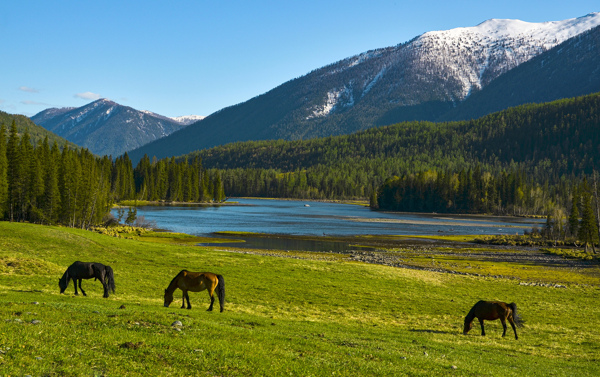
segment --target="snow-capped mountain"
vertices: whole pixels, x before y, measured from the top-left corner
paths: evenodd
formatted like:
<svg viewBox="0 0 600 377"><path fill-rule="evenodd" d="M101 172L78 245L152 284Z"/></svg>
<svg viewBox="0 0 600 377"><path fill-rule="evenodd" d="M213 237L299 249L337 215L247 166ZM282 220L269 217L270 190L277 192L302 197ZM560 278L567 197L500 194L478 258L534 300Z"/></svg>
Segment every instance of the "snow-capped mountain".
<svg viewBox="0 0 600 377"><path fill-rule="evenodd" d="M349 133L375 126L391 124L407 120L436 120L463 103L468 98L507 72L573 37L600 25L600 13L591 13L582 17L560 21L533 23L516 20L491 19L476 26L427 32L407 42L391 47L372 50L315 70L304 76L287 82L264 94L212 114L199 123L133 152L131 156L146 153L161 157L186 153L196 150L236 141L268 139L301 139Z"/></svg>
<svg viewBox="0 0 600 377"><path fill-rule="evenodd" d="M565 41L570 38L594 27L600 25L600 13L591 13L583 17L561 21L533 23L518 20L500 19L488 20L474 27L457 28L445 31L434 31L425 33L408 44L406 48L419 50L418 61L431 70L450 70L451 74L460 82L460 90L455 100L464 100L474 90L479 90L502 74Z"/></svg>
<svg viewBox="0 0 600 377"><path fill-rule="evenodd" d="M173 117L171 119L185 126L186 126L206 118L206 116L194 115L189 115L185 116Z"/></svg>
<svg viewBox="0 0 600 377"><path fill-rule="evenodd" d="M87 148L92 152L99 155L111 155L115 157L152 141L166 136L184 127L181 123L170 118L146 111L139 111L132 108L120 105L108 99L100 99L78 108L55 108L47 109L30 118L33 122L76 144Z"/></svg>

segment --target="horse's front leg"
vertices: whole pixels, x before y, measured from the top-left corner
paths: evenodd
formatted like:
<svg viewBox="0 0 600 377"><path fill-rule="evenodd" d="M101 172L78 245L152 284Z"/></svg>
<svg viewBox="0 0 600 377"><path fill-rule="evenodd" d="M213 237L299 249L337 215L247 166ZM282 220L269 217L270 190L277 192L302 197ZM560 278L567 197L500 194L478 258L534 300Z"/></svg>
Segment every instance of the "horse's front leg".
<svg viewBox="0 0 600 377"><path fill-rule="evenodd" d="M191 309L192 308L191 305L189 297L189 295L188 291L187 292L186 290L185 297L187 301L187 309Z"/></svg>
<svg viewBox="0 0 600 377"><path fill-rule="evenodd" d="M502 337L506 337L505 336L507 329L506 320L504 318L500 318L503 328L503 332Z"/></svg>
<svg viewBox="0 0 600 377"><path fill-rule="evenodd" d="M87 296L81 285L82 284L82 280L84 279L79 279L79 288L84 296Z"/></svg>
<svg viewBox="0 0 600 377"><path fill-rule="evenodd" d="M479 319L480 324L482 332L482 336L485 336L484 321L483 319Z"/></svg>
<svg viewBox="0 0 600 377"><path fill-rule="evenodd" d="M78 294L77 285L78 282L76 278L72 278L74 287L74 293L77 297Z"/></svg>

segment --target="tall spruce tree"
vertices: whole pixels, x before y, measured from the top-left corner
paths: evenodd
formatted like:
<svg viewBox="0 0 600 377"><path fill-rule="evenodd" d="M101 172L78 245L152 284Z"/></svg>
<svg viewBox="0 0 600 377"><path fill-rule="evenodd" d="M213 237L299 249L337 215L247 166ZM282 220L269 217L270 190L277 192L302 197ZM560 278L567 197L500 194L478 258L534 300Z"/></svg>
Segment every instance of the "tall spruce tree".
<svg viewBox="0 0 600 377"><path fill-rule="evenodd" d="M578 235L579 240L583 242L587 251L589 243L592 247L595 254L595 245L594 245L598 232L596 225L596 219L595 221L594 211L592 207L592 195L586 192L583 196L583 201L582 216L580 225Z"/></svg>
<svg viewBox="0 0 600 377"><path fill-rule="evenodd" d="M7 129L3 122L0 126L0 220L6 218L7 205L8 197L8 179L7 177L8 163L6 151L7 144L6 135Z"/></svg>

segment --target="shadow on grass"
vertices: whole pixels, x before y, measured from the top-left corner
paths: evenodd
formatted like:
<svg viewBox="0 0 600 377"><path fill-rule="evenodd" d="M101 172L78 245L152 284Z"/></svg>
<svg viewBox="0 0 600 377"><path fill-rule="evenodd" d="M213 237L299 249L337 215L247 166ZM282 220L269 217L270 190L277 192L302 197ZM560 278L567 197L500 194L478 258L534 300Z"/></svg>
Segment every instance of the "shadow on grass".
<svg viewBox="0 0 600 377"><path fill-rule="evenodd" d="M442 331L437 330L419 329L411 329L407 331L419 333L425 333L442 334L454 334L454 332Z"/></svg>

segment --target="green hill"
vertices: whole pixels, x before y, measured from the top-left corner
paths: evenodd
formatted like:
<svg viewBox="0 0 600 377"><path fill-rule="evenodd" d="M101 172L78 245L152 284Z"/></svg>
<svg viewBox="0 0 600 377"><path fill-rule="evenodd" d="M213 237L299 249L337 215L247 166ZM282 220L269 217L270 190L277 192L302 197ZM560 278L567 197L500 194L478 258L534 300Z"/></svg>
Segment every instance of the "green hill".
<svg viewBox="0 0 600 377"><path fill-rule="evenodd" d="M4 124L7 130L9 129L13 121L15 122L19 135L26 131L29 133L32 143L36 145L42 142L46 136L48 137L49 145L51 145L56 141L61 148L67 143L72 148L79 148L78 146L55 134L33 123L28 117L21 115L9 114L0 110L0 124Z"/></svg>

